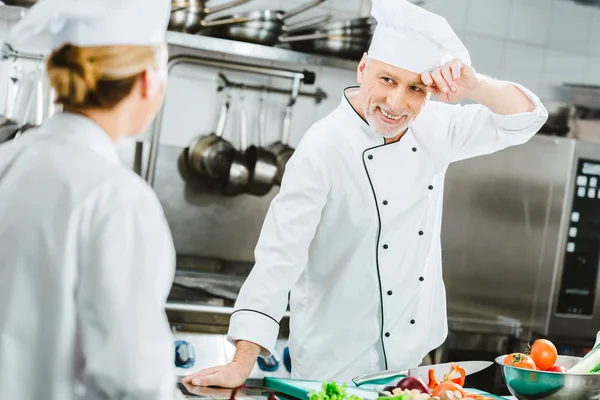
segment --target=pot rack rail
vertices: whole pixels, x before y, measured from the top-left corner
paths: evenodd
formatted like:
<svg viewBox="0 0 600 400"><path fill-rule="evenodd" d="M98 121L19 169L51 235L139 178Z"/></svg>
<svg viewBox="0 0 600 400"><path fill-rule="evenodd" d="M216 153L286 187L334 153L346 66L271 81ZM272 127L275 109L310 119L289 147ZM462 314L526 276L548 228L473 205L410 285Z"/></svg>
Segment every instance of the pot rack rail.
<svg viewBox="0 0 600 400"><path fill-rule="evenodd" d="M226 88L234 88L255 91L271 93L287 94L291 91L287 90L263 85L251 85L230 81L223 73L219 73L218 76L224 82L217 89L218 93L222 91ZM315 92L306 92L300 91L297 96L304 97L311 97L315 99L315 103L318 104L323 100L327 99L327 93L320 88L316 88Z"/></svg>
<svg viewBox="0 0 600 400"><path fill-rule="evenodd" d="M14 59L12 60L21 59L25 59L39 61L43 61L45 58L45 56L40 54L36 54L16 51L8 44L5 42L0 50L0 60L5 60Z"/></svg>
<svg viewBox="0 0 600 400"><path fill-rule="evenodd" d="M225 61L183 54L170 58L168 65L168 69L169 75L175 66L183 64L199 65L242 72L254 73L259 75L291 79L293 84L289 91L290 95L286 108L286 115L291 114L292 110L300 93L300 87L302 83L309 85L315 84L315 73L307 70L298 71L230 61ZM159 112L155 118L150 128L150 146L147 166L144 178L151 186L153 186L156 173L157 160L161 134L161 128L163 120L166 99ZM136 154L135 159L139 161L141 158L142 147L140 143L136 147ZM141 170L141 166L134 166L134 170ZM242 85L247 89L249 85ZM261 86L259 90L264 90Z"/></svg>

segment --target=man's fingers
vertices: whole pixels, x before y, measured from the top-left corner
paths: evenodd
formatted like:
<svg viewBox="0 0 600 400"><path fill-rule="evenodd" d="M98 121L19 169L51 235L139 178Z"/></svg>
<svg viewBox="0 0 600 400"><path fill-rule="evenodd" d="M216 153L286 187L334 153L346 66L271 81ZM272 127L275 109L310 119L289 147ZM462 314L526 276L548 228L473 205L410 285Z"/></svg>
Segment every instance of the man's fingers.
<svg viewBox="0 0 600 400"><path fill-rule="evenodd" d="M220 376L221 375L219 371L217 371L212 374L195 377L192 380L192 384L196 386L224 386L223 382L219 382L221 381Z"/></svg>
<svg viewBox="0 0 600 400"><path fill-rule="evenodd" d="M187 376L180 381L183 383L192 383L193 385L193 380L196 379L201 378L205 376L213 374L217 372L223 367L220 366L216 366L218 367L213 367L209 368L199 371L194 374Z"/></svg>
<svg viewBox="0 0 600 400"><path fill-rule="evenodd" d="M433 79L434 83L438 88L438 89L444 93L448 93L450 89L448 85L442 75L441 70L442 69L438 68L437 69L433 71L431 75Z"/></svg>
<svg viewBox="0 0 600 400"><path fill-rule="evenodd" d="M446 64L441 70L441 74L446 83L449 87L452 92L456 92L456 86L453 79L452 72L450 68L450 64Z"/></svg>
<svg viewBox="0 0 600 400"><path fill-rule="evenodd" d="M421 77L422 81L425 85L429 86L434 83L430 73L423 73Z"/></svg>
<svg viewBox="0 0 600 400"><path fill-rule="evenodd" d="M456 80L460 78L462 68L462 64L460 60L454 60L450 63L450 67L452 72L453 79Z"/></svg>

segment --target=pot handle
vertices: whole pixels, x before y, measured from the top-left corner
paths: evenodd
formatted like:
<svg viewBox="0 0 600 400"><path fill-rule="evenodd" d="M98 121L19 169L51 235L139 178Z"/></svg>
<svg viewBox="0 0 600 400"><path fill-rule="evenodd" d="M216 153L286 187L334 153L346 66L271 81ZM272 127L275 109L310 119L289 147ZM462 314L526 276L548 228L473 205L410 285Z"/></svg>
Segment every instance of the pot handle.
<svg viewBox="0 0 600 400"><path fill-rule="evenodd" d="M317 6L326 1L327 0L315 0L308 3L303 4L296 8L282 14L281 19L285 20L303 12L311 8L313 8Z"/></svg>
<svg viewBox="0 0 600 400"><path fill-rule="evenodd" d="M261 93L260 99L259 124L259 135L258 146L261 147L266 144L266 106L265 102L267 90L263 89Z"/></svg>
<svg viewBox="0 0 600 400"><path fill-rule="evenodd" d="M231 98L230 89L225 87L224 99L222 103L220 113L218 119L217 126L215 132L216 136L221 137L224 133L227 116L229 110Z"/></svg>
<svg viewBox="0 0 600 400"><path fill-rule="evenodd" d="M278 40L282 43L305 41L320 39L351 39L355 37L343 35L333 35L325 33L316 33L312 34L293 36L280 36Z"/></svg>
<svg viewBox="0 0 600 400"><path fill-rule="evenodd" d="M18 92L20 83L18 82L21 78L21 68L16 62L11 66L11 70L9 75L7 92L8 94L6 101L5 114L6 119L13 119L15 113L15 109Z"/></svg>
<svg viewBox="0 0 600 400"><path fill-rule="evenodd" d="M247 121L247 114L245 102L245 95L243 87L240 93L240 149L243 153L248 147Z"/></svg>
<svg viewBox="0 0 600 400"><path fill-rule="evenodd" d="M252 19L248 16L243 16L241 17L237 17L218 19L210 21L203 20L199 23L203 27L210 27L217 26L230 25L252 21Z"/></svg>
<svg viewBox="0 0 600 400"><path fill-rule="evenodd" d="M303 30L313 27L317 27L322 24L329 22L332 18L331 13L326 15L313 17L291 24L285 26L285 31L287 35L292 34L296 31Z"/></svg>
<svg viewBox="0 0 600 400"><path fill-rule="evenodd" d="M210 8L205 8L205 13L207 14L219 12L233 7L247 3L247 2L251 0L234 0L229 2L221 4L221 5Z"/></svg>

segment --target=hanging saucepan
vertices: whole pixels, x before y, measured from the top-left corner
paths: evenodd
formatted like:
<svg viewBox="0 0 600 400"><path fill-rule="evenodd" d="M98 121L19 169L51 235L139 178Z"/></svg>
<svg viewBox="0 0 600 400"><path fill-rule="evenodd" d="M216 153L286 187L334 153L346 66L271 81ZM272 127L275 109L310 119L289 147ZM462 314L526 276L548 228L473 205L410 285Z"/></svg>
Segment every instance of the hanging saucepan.
<svg viewBox="0 0 600 400"><path fill-rule="evenodd" d="M314 0L309 3L304 4L290 11L286 12L279 10L265 10L246 13L235 14L202 23L206 28L199 32L201 34L226 39L265 45L269 46L273 46L286 29L286 19L290 18L311 8L318 6L326 0Z"/></svg>
<svg viewBox="0 0 600 400"><path fill-rule="evenodd" d="M229 176L223 188L223 193L228 196L235 196L246 192L250 183L252 171L256 160L256 148L253 146L248 147L247 122L247 118L244 94L242 89L240 100L240 150L236 152L230 165Z"/></svg>
<svg viewBox="0 0 600 400"><path fill-rule="evenodd" d="M212 8L206 6L207 0L173 0L171 3L171 13L168 28L168 30L190 33L195 33L203 27L203 23L207 15L221 11L246 3L251 0L234 0Z"/></svg>
<svg viewBox="0 0 600 400"><path fill-rule="evenodd" d="M235 148L227 141L222 138L230 105L231 98L228 87L226 89L215 132L209 135L196 137L188 147L187 154L188 163L191 169L201 174L205 175L218 179L224 179L228 176L230 165L235 153Z"/></svg>
<svg viewBox="0 0 600 400"><path fill-rule="evenodd" d="M255 148L256 156L249 154L250 159L256 158L251 178L248 189L248 193L260 196L266 195L272 188L278 173L277 158L271 151L263 147L266 143L266 112L265 99L266 91L263 91L260 98L259 122L258 137L258 146Z"/></svg>
<svg viewBox="0 0 600 400"><path fill-rule="evenodd" d="M0 144L14 138L15 133L18 131L20 125L14 117L14 113L19 86L20 75L18 69L14 66L7 87L7 94L5 112L4 116L0 116Z"/></svg>
<svg viewBox="0 0 600 400"><path fill-rule="evenodd" d="M29 130L38 126L43 122L44 116L44 75L43 66L41 63L34 73L32 71L33 79L32 77L33 86L32 88L34 93L28 98L28 101L23 118L27 122L19 127L19 129L15 133L13 139L16 139ZM31 122L31 114L33 112L34 116L33 122Z"/></svg>
<svg viewBox="0 0 600 400"><path fill-rule="evenodd" d="M294 149L288 145L289 137L291 126L291 117L293 104L288 104L285 111L285 115L283 124L281 140L273 143L268 146L268 150L275 154L277 158L278 172L274 182L278 185L280 185L285 169L286 164L293 153Z"/></svg>

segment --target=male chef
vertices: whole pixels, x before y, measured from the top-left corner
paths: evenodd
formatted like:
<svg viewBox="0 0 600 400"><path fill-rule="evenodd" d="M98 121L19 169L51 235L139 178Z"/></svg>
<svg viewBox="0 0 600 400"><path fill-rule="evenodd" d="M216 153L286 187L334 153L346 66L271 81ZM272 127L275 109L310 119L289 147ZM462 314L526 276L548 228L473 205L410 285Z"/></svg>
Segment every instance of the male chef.
<svg viewBox="0 0 600 400"><path fill-rule="evenodd" d="M195 385L234 387L244 383L259 355L268 356L273 350L290 291L290 350L293 378L347 382L362 374L387 369L401 369L418 366L429 352L442 344L447 336L447 320L440 245L444 175L451 162L491 153L527 142L547 120L547 111L535 95L520 85L483 76L472 68L469 53L444 19L404 0L373 0L372 12L378 23L370 48L357 67L358 87L344 90L339 107L307 131L288 164L279 194L272 200L255 252L256 263L240 292L230 324L228 339L237 346L233 362L205 370L183 379ZM450 104L464 99L477 103L463 106ZM429 101L432 94L440 101Z"/></svg>

